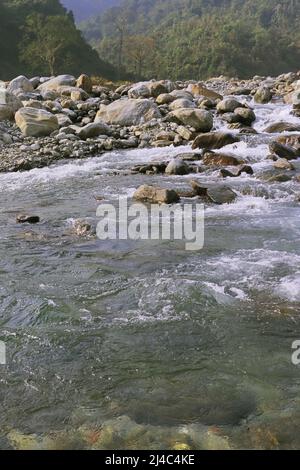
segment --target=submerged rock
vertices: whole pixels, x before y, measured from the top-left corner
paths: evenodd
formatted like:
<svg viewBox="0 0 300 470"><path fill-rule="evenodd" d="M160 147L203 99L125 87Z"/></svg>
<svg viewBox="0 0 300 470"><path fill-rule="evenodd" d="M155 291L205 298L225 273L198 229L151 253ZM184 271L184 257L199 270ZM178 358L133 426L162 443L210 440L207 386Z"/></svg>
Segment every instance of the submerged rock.
<svg viewBox="0 0 300 470"><path fill-rule="evenodd" d="M296 125L291 123L281 121L281 122L274 123L268 126L264 131L266 133L272 133L291 132L296 132L300 131L300 125Z"/></svg>
<svg viewBox="0 0 300 470"><path fill-rule="evenodd" d="M209 152L205 152L202 161L205 165L220 166L237 166L241 164L241 161L236 158L235 156L212 152L213 151L207 151Z"/></svg>
<svg viewBox="0 0 300 470"><path fill-rule="evenodd" d="M291 160L295 159L300 155L300 151L298 151L291 147L287 145L281 144L276 141L274 141L269 144L269 148L271 152L272 153L277 155L281 158L286 158L284 159Z"/></svg>
<svg viewBox="0 0 300 470"><path fill-rule="evenodd" d="M35 224L40 222L40 217L35 215L25 214L19 214L18 216L17 214L16 221L18 223L24 223Z"/></svg>

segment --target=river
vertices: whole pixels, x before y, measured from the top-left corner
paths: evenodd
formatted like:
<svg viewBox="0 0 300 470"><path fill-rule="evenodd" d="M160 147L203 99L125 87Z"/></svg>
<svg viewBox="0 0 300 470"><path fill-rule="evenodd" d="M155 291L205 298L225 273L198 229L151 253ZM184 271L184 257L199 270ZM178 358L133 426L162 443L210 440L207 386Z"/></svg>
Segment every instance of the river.
<svg viewBox="0 0 300 470"><path fill-rule="evenodd" d="M244 158L252 165L255 175L227 179L226 183L239 193L235 203L221 206L207 206L205 213L205 243L202 251L188 252L180 241L101 241L96 238L76 238L68 232L75 218L95 218L97 206L96 196L100 195L113 202L120 196L130 196L139 185L145 183L166 187L187 188L191 175L179 177L131 175L127 171L137 163L173 156L190 148L143 149L108 153L87 160L62 162L49 168L0 175L0 339L6 343L8 364L0 366L0 395L1 399L0 448L32 448L176 449L243 448L300 448L300 367L291 364L292 342L300 338L300 226L299 182L269 183L255 177L273 166L267 158L269 136L260 133L223 149ZM278 103L254 107L258 118L254 126L260 132L270 123L281 120L300 122L290 114L290 107ZM41 223L35 226L16 225L15 218L22 211L41 216ZM192 177L205 181L208 175L202 173ZM209 173L210 181L218 177L218 172Z"/></svg>

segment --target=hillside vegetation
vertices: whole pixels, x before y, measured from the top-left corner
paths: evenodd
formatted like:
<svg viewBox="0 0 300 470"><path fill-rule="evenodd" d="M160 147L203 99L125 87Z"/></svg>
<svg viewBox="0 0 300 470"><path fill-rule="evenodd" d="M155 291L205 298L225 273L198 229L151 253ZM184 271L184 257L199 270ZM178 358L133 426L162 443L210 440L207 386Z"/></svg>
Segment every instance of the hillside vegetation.
<svg viewBox="0 0 300 470"><path fill-rule="evenodd" d="M73 15L68 13L58 0L5 0L0 2L0 79L9 79L19 74L48 74L69 73L78 74L82 72L112 77L114 73L113 68L101 60L96 52L84 39L81 32L75 27Z"/></svg>
<svg viewBox="0 0 300 470"><path fill-rule="evenodd" d="M300 0L123 0L121 6L109 9L100 16L82 24L82 29L86 38L96 47L100 55L116 67L121 75L128 71L135 79L151 77L178 79L196 79L221 74L237 76L244 78L255 74L274 75L299 68L300 60Z"/></svg>

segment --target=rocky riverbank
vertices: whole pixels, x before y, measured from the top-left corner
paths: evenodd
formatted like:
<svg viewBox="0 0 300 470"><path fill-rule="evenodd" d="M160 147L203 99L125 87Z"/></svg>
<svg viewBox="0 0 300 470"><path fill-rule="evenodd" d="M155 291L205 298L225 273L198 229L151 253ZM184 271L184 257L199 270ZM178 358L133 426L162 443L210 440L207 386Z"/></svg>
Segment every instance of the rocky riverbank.
<svg viewBox="0 0 300 470"><path fill-rule="evenodd" d="M257 133L253 126L256 117L251 105L252 97L256 103L265 104L282 100L292 105L292 114L300 116L300 72L285 74L275 78L256 77L246 81L219 77L204 82L187 82L153 81L123 85L119 87L94 85L88 76L83 75L78 78L68 75L53 77L35 77L31 79L21 76L9 82L0 82L0 172L20 171L47 166L58 160L77 159L98 155L109 150L137 148L177 146L191 144L202 152L221 148L233 138L237 139ZM264 131L271 134L293 131L300 132L300 123L293 125L281 121L275 122ZM203 161L226 167L236 163L207 152ZM289 144L293 150L271 151L271 154L285 158L299 151L299 138ZM216 134L218 120L228 127L228 135Z"/></svg>

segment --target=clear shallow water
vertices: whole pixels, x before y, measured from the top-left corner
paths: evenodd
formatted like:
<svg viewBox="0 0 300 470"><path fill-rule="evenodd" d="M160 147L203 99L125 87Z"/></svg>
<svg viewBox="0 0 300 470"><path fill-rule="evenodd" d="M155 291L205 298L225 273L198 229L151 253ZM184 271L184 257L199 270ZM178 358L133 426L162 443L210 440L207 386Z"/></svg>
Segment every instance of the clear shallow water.
<svg viewBox="0 0 300 470"><path fill-rule="evenodd" d="M129 195L142 183L155 183L167 187L186 188L190 177L174 177L126 175L127 170L134 164L177 154L190 148L173 148L111 153L89 160L68 163L23 173L0 175L0 312L0 338L6 342L8 365L0 366L1 428L0 447L35 448L295 448L299 447L300 402L300 368L291 364L291 343L300 337L300 207L294 198L299 191L298 183L268 184L249 176L225 181L240 194L235 204L206 207L205 246L200 252L186 252L182 242L102 242L96 239L78 239L69 232L71 220L80 217L95 219L97 204L94 195L102 195L113 202L120 195ZM268 152L266 143L256 142L255 137L225 149L243 157L252 164L256 174L272 166L264 159ZM292 121L288 107L269 105L256 110L260 128L275 114ZM38 226L23 227L15 225L15 215L20 212L37 213L43 220ZM200 180L217 178L217 173L197 175ZM112 173L116 169L126 171L118 176Z"/></svg>

